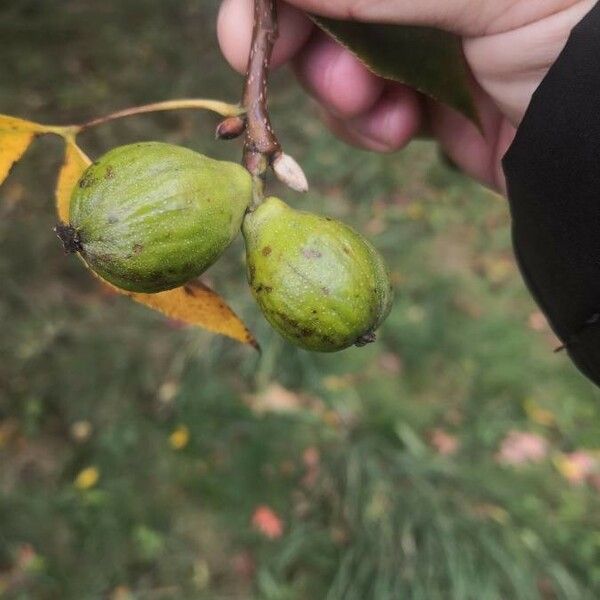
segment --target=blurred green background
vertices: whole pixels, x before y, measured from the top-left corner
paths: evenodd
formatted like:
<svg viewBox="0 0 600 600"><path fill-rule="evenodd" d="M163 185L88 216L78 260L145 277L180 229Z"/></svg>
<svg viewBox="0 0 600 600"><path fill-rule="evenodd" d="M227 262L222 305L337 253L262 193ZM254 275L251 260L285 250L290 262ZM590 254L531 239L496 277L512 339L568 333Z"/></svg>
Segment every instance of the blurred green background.
<svg viewBox="0 0 600 600"><path fill-rule="evenodd" d="M314 355L290 347L269 329L253 303L245 282L242 245L239 240L206 278L244 318L264 346L262 356L227 339L180 326L127 300L106 294L75 259L65 257L53 231L53 188L62 153L60 139L39 138L0 191L0 599L399 600L591 599L600 597L600 408L598 392L572 368L524 288L513 261L506 202L444 167L431 143L420 142L394 156L377 156L345 147L323 129L313 107L286 71L273 77L272 118L287 151L302 163L313 186L308 198L286 193L289 203L338 217L362 230L385 255L391 269L398 299L376 345L335 355ZM0 112L47 122L76 122L130 105L178 97L215 97L236 101L242 82L219 57L214 30L217 1L11 0L0 7ZM80 139L90 156L134 140L165 140L236 161L240 155L239 142L213 142L213 116L184 111L135 118L97 128Z"/></svg>

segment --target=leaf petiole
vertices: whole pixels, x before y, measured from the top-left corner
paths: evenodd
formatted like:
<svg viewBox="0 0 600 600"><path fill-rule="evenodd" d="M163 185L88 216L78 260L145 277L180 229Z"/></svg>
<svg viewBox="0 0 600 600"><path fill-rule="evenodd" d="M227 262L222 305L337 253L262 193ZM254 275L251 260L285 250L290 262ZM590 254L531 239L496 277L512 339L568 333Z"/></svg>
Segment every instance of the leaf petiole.
<svg viewBox="0 0 600 600"><path fill-rule="evenodd" d="M77 132L85 130L108 122L127 117L156 112L186 109L203 109L212 111L224 117L233 117L243 115L246 111L238 104L233 104L211 99L176 99L148 104L124 109L89 121L78 126Z"/></svg>

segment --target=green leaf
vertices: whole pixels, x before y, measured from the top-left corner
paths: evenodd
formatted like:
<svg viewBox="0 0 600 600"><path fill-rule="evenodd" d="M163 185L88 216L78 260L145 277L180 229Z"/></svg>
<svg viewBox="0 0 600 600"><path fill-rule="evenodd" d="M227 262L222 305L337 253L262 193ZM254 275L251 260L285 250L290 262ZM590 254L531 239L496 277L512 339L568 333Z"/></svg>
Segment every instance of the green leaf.
<svg viewBox="0 0 600 600"><path fill-rule="evenodd" d="M469 85L469 75L459 38L455 35L431 28L399 25L362 23L336 20L312 15L312 19L321 28L349 50L374 73L384 78L403 83L421 92L426 95L455 109L479 126L479 121Z"/></svg>

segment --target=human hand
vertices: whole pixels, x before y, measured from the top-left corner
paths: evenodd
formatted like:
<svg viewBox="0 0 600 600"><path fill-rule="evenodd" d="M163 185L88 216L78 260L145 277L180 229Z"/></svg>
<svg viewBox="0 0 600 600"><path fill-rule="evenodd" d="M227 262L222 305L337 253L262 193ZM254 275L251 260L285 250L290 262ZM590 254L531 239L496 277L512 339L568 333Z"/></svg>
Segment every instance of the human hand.
<svg viewBox="0 0 600 600"><path fill-rule="evenodd" d="M505 191L501 159L512 140L533 93L563 48L571 30L595 5L596 0L427 0L416 2L408 0L288 0L279 7L280 36L274 50L273 66L291 61L303 85L321 104L325 121L338 136L349 143L370 150L386 152L398 150L424 129L434 136L454 163L466 173L493 188ZM453 32L461 37L466 58L473 77L473 93L482 126L483 134L464 117L453 110L424 97L403 85L381 79L366 69L354 56L312 25L302 10L339 19L431 26ZM253 0L226 0L222 3L218 24L219 39L225 57L240 73L245 70L250 45L253 13Z"/></svg>

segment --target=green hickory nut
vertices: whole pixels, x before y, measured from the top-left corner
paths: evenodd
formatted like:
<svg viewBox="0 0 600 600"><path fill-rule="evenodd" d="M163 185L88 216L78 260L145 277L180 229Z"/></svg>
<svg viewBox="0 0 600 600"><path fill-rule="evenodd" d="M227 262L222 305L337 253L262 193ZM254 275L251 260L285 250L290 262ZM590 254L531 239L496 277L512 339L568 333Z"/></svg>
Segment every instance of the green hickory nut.
<svg viewBox="0 0 600 600"><path fill-rule="evenodd" d="M277 198L271 197L245 217L242 229L246 245L248 279L254 296L269 323L288 341L307 350L323 352L334 352L354 345L361 346L375 340L375 331L389 314L393 298L389 275L382 257L368 241L353 229L338 221L307 212L296 211Z"/></svg>
<svg viewBox="0 0 600 600"><path fill-rule="evenodd" d="M108 152L86 170L72 194L70 206L70 224L57 226L57 232L67 251L78 252L90 268L106 280L118 287L132 292L153 293L175 288L198 276L214 263L238 234L246 210L252 198L252 180L248 172L238 164L214 160L186 148L159 142L145 142L117 147Z"/></svg>

